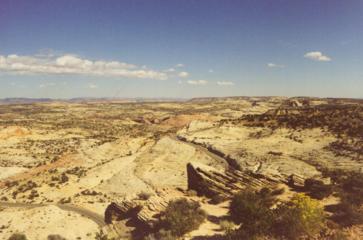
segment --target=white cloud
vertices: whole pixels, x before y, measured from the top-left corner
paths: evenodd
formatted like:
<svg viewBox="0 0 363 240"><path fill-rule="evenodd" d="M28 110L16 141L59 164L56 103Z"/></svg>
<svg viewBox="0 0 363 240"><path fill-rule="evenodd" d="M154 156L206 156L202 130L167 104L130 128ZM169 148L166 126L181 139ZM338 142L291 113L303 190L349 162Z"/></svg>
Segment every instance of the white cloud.
<svg viewBox="0 0 363 240"><path fill-rule="evenodd" d="M115 61L91 60L68 54L59 56L51 55L17 56L19 55L12 55L4 56L0 55L0 72L19 74L62 74L85 75L89 75L110 77L131 78L153 79L164 80L168 79L168 74L160 71L152 70L123 62Z"/></svg>
<svg viewBox="0 0 363 240"><path fill-rule="evenodd" d="M173 72L177 71L173 68L169 68L169 69L164 70L164 72Z"/></svg>
<svg viewBox="0 0 363 240"><path fill-rule="evenodd" d="M217 85L224 86L230 86L234 85L234 83L230 81L219 81L218 80Z"/></svg>
<svg viewBox="0 0 363 240"><path fill-rule="evenodd" d="M267 66L267 67L274 68L284 68L285 66L286 65L272 63L268 63Z"/></svg>
<svg viewBox="0 0 363 240"><path fill-rule="evenodd" d="M180 77L184 77L182 78L187 77L189 76L189 73L184 71L185 72L182 72L178 73L179 78Z"/></svg>
<svg viewBox="0 0 363 240"><path fill-rule="evenodd" d="M99 88L98 87L98 86L92 83L88 85L88 88L93 89Z"/></svg>
<svg viewBox="0 0 363 240"><path fill-rule="evenodd" d="M304 55L304 57L315 61L331 61L331 58L325 55L324 55L319 51L312 51L314 52L309 52Z"/></svg>
<svg viewBox="0 0 363 240"><path fill-rule="evenodd" d="M56 84L52 82L48 82L50 83L43 83L39 85L39 88L44 88L49 87L57 85Z"/></svg>
<svg viewBox="0 0 363 240"><path fill-rule="evenodd" d="M181 63L177 64L174 66L179 68L181 67L184 67L185 65Z"/></svg>
<svg viewBox="0 0 363 240"><path fill-rule="evenodd" d="M203 80L188 80L187 83L191 85L206 85L208 82L209 81Z"/></svg>
<svg viewBox="0 0 363 240"><path fill-rule="evenodd" d="M215 71L213 69L209 69L208 71L209 73L213 73Z"/></svg>

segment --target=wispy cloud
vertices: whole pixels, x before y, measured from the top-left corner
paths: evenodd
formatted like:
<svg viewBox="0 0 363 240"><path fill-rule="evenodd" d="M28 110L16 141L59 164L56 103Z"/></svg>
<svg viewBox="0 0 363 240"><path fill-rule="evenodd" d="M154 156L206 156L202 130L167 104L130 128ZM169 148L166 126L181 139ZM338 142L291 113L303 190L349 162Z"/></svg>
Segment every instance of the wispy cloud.
<svg viewBox="0 0 363 240"><path fill-rule="evenodd" d="M170 68L163 71L166 72L170 72L168 73L172 72L175 72L176 71L175 68Z"/></svg>
<svg viewBox="0 0 363 240"><path fill-rule="evenodd" d="M213 73L215 71L213 69L209 69L208 71L209 73Z"/></svg>
<svg viewBox="0 0 363 240"><path fill-rule="evenodd" d="M176 63L175 67L180 68L180 67L184 67L185 65L181 63L177 64Z"/></svg>
<svg viewBox="0 0 363 240"><path fill-rule="evenodd" d="M27 87L23 84L21 84L14 82L10 82L9 85L13 87L20 88L25 88Z"/></svg>
<svg viewBox="0 0 363 240"><path fill-rule="evenodd" d="M39 86L39 88L45 88L55 86L56 84L52 82L48 82L50 83L41 83Z"/></svg>
<svg viewBox="0 0 363 240"><path fill-rule="evenodd" d="M179 77L183 77L184 78L189 76L189 73L184 71L179 73L178 74Z"/></svg>
<svg viewBox="0 0 363 240"><path fill-rule="evenodd" d="M233 82L229 81L219 81L218 80L217 85L224 86L232 86L235 84Z"/></svg>
<svg viewBox="0 0 363 240"><path fill-rule="evenodd" d="M188 80L187 83L191 85L206 85L208 82L209 81L203 80Z"/></svg>
<svg viewBox="0 0 363 240"><path fill-rule="evenodd" d="M268 63L267 66L267 67L272 68L284 68L285 66L286 65L272 63Z"/></svg>
<svg viewBox="0 0 363 240"><path fill-rule="evenodd" d="M13 55L4 56L0 55L0 71L9 73L22 74L62 74L85 75L90 75L110 77L131 78L153 79L164 80L168 79L168 74L163 72L149 69L145 69L132 64L116 61L92 60L79 57L75 55L69 54L54 56L56 55L47 55L21 56L13 54Z"/></svg>
<svg viewBox="0 0 363 240"><path fill-rule="evenodd" d="M88 88L93 89L99 88L98 87L98 86L92 83L91 82L88 86Z"/></svg>
<svg viewBox="0 0 363 240"><path fill-rule="evenodd" d="M331 58L325 55L323 55L323 53L319 51L311 51L313 52L309 52L304 55L304 57L315 61L331 61Z"/></svg>

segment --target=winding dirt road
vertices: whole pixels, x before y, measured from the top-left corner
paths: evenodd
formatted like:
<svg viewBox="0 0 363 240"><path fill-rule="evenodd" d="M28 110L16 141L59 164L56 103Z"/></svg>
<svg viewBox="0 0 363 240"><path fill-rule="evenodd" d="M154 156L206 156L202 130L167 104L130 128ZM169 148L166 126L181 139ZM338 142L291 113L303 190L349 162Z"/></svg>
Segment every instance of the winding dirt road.
<svg viewBox="0 0 363 240"><path fill-rule="evenodd" d="M220 156L215 153L214 153L205 147L200 144L198 144L188 141L185 139L177 135L169 135L169 137L176 141L180 142L187 145L191 146L197 150L204 153L217 161L221 162L225 162L229 165L230 165L229 161L225 158ZM229 166L232 167L234 166Z"/></svg>

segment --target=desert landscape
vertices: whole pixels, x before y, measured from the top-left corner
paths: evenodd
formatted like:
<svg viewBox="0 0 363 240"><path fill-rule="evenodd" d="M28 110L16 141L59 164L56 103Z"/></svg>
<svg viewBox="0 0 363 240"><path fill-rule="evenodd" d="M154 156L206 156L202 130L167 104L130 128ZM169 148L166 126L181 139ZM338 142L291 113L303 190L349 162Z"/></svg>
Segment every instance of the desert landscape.
<svg viewBox="0 0 363 240"><path fill-rule="evenodd" d="M318 0L302 1L280 0L250 1L220 0L121 0L0 0L0 240L363 240L363 0Z"/></svg>
<svg viewBox="0 0 363 240"><path fill-rule="evenodd" d="M248 190L257 192L269 189L274 193L274 205L290 201L298 193L302 193L312 199L318 199L328 222L318 239L332 239L335 233L350 234L348 239L363 239L362 203L363 183L363 101L358 99L298 98L272 97L228 97L224 98L199 98L182 101L145 101L97 100L58 101L2 103L0 109L0 239L7 239L17 233L26 234L28 239L141 239L240 239L236 238L226 238L231 229L238 229L238 224L232 222L230 205L237 193ZM171 203L181 199L196 203L206 217L190 231L168 238L159 234L161 217ZM354 216L338 207L349 193L357 199ZM353 190L345 187L344 182L351 178ZM59 238L48 238L52 234Z"/></svg>

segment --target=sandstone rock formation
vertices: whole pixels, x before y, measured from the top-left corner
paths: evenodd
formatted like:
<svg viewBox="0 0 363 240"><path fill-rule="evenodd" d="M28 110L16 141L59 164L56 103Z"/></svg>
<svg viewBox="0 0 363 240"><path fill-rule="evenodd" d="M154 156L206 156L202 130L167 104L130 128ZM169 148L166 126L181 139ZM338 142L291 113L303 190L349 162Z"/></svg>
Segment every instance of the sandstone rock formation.
<svg viewBox="0 0 363 240"><path fill-rule="evenodd" d="M231 198L234 193L246 188L250 188L258 190L264 187L274 187L278 182L277 180L260 175L231 169L229 170L220 170L197 162L187 163L188 189L197 191L198 194L203 196L212 197L217 195L222 197L225 199ZM179 195L174 192L160 192L156 195L151 197L145 201L141 201L136 199L130 200L125 200L118 202L113 202L106 208L105 215L105 222L110 223L115 220L132 219L139 226L152 228L157 223L159 215L164 211L168 204L168 202L174 199L187 196L180 192Z"/></svg>
<svg viewBox="0 0 363 240"><path fill-rule="evenodd" d="M131 200L125 200L118 202L113 202L106 208L105 213L105 221L107 224L117 221L127 219L133 220L133 223L139 227L147 228L151 228L157 223L159 214L164 211L168 204L170 200L177 197L172 195L168 196L154 196L149 199L145 201L139 201L135 199Z"/></svg>
<svg viewBox="0 0 363 240"><path fill-rule="evenodd" d="M277 184L277 179L268 178L262 175L254 174L248 172L244 172L233 169L229 169L224 171L218 170L212 167L207 166L199 163L194 162L187 165L188 181L188 188L197 191L199 195L203 195L211 197L218 195L228 198L232 196L235 193L245 188L260 189L264 187L272 187Z"/></svg>

